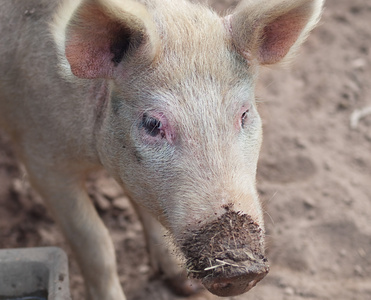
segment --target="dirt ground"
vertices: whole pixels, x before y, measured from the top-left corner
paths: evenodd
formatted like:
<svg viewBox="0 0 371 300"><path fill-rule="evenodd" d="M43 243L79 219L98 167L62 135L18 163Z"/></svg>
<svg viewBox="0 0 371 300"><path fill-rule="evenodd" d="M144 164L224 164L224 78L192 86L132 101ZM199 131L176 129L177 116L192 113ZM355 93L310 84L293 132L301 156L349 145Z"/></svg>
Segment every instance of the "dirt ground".
<svg viewBox="0 0 371 300"><path fill-rule="evenodd" d="M269 275L251 291L244 295L227 299L282 300L310 300L314 299L361 300L371 299L371 114L363 117L357 112L371 106L371 0L328 0L321 23L307 41L294 64L288 69L263 69L257 91L260 112L264 122L264 141L258 169L258 188L264 205L267 235L267 254L271 267ZM61 246L69 254L71 287L73 299L84 299L83 282L72 254L39 197L30 189L25 173L17 163L8 140L4 135L0 135L0 248L47 246ZM182 299L173 295L158 277L153 276L148 260L141 226L122 191L105 173L94 175L88 183L90 193L102 218L109 228L117 250L120 278L129 300L171 300ZM226 0L216 3L219 10L235 1ZM192 299L217 299L205 292Z"/></svg>

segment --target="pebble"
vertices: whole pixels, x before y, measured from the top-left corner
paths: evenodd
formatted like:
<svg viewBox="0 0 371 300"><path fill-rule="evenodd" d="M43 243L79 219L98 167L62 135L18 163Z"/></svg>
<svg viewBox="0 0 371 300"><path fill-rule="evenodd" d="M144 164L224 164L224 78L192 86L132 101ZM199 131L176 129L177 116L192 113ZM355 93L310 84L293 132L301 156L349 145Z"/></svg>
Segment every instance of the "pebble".
<svg viewBox="0 0 371 300"><path fill-rule="evenodd" d="M12 183L12 190L17 193L21 194L24 193L25 188L24 187L23 183L22 182L19 178L15 178Z"/></svg>
<svg viewBox="0 0 371 300"><path fill-rule="evenodd" d="M315 201L311 198L305 198L303 202L306 208L311 209L315 208L316 206Z"/></svg>
<svg viewBox="0 0 371 300"><path fill-rule="evenodd" d="M352 67L355 69L363 69L366 65L367 64L365 60L363 58L359 58L354 60L351 62Z"/></svg>
<svg viewBox="0 0 371 300"><path fill-rule="evenodd" d="M36 9L35 11L35 8L31 8L33 9L27 10L24 11L24 15L29 16L35 13Z"/></svg>
<svg viewBox="0 0 371 300"><path fill-rule="evenodd" d="M285 295L289 295L290 296L295 294L295 292L293 288L291 287L286 287L284 291Z"/></svg>
<svg viewBox="0 0 371 300"><path fill-rule="evenodd" d="M139 273L144 274L148 273L150 271L150 267L147 265L140 265L138 268Z"/></svg>
<svg viewBox="0 0 371 300"><path fill-rule="evenodd" d="M105 197L98 193L95 193L94 197L96 205L103 211L106 211L110 209L111 205L111 204Z"/></svg>
<svg viewBox="0 0 371 300"><path fill-rule="evenodd" d="M130 206L129 199L127 196L120 196L122 197L115 198L112 203L113 207L114 207L121 210L127 210L129 207Z"/></svg>
<svg viewBox="0 0 371 300"><path fill-rule="evenodd" d="M109 177L107 178L103 178L99 180L97 184L98 188L99 191L105 196L110 199L113 199L119 196L123 193L122 189L114 179Z"/></svg>
<svg viewBox="0 0 371 300"><path fill-rule="evenodd" d="M354 271L356 275L362 276L363 274L363 269L360 265L356 265L354 268Z"/></svg>
<svg viewBox="0 0 371 300"><path fill-rule="evenodd" d="M365 258L367 254L366 252L363 248L359 248L357 251L360 256L360 257Z"/></svg>
<svg viewBox="0 0 371 300"><path fill-rule="evenodd" d="M54 233L51 229L43 228L42 227L38 229L38 232L42 240L43 244L47 244L51 245L55 243L56 238L55 235L55 231Z"/></svg>

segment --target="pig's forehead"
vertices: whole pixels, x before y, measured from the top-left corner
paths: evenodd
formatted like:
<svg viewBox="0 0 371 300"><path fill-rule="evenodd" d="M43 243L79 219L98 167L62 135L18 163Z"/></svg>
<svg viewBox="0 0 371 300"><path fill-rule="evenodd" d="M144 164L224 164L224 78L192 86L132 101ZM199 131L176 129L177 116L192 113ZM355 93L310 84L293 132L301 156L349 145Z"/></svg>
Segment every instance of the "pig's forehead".
<svg viewBox="0 0 371 300"><path fill-rule="evenodd" d="M255 98L254 93L254 85L256 76L245 70L231 69L226 70L216 65L209 68L200 70L196 61L193 66L188 64L183 68L170 66L158 66L154 73L157 73L154 77L151 71L148 76L143 76L144 84L141 83L138 88L138 92L145 100L145 104L151 103L168 106L183 107L187 107L194 110L201 110L205 107L223 108L225 109L230 108L234 110L250 103L254 103Z"/></svg>
<svg viewBox="0 0 371 300"><path fill-rule="evenodd" d="M220 16L203 6L193 4L188 1L162 1L150 1L156 4L150 7L160 38L160 45L158 55L152 69L141 78L147 83L141 85L141 92L150 93L150 98L156 103L161 103L162 99L166 104L181 105L194 109L204 106L206 101L212 108L213 105L230 106L230 102L243 104L253 99L253 87L255 72L242 57L237 54L232 44L230 34ZM148 102L148 94L144 97ZM143 92L143 85L147 88Z"/></svg>
<svg viewBox="0 0 371 300"><path fill-rule="evenodd" d="M190 79L183 81L175 85L171 85L167 82L159 88L142 89L140 92L144 101L142 106L161 112L168 113L177 119L192 116L207 115L214 118L219 119L218 115L222 116L226 114L233 115L243 107L247 107L250 105L255 105L255 98L253 84L250 82L235 82L234 85L227 86L207 79L200 81L195 75L193 84Z"/></svg>
<svg viewBox="0 0 371 300"><path fill-rule="evenodd" d="M248 66L246 62L239 60L231 41L230 33L227 29L221 17L207 8L202 6L192 4L187 1L180 1L175 4L165 1L167 4L157 8L154 14L155 21L160 38L160 46L158 55L159 71L167 74L167 78L176 80L180 78L187 78L187 75L195 73L200 77L214 76L214 80L233 80L234 77L241 77L246 76ZM161 6L160 1L156 4Z"/></svg>

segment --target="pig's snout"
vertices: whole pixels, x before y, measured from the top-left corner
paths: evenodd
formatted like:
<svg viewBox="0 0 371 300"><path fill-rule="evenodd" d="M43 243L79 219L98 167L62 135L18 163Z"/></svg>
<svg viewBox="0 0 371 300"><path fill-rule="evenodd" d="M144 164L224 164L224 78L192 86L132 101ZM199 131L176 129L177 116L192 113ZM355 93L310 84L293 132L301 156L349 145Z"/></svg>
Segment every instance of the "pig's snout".
<svg viewBox="0 0 371 300"><path fill-rule="evenodd" d="M226 275L220 275L215 278L211 274L210 278L206 276L202 281L205 287L212 293L219 296L234 296L242 294L246 292L256 285L268 272L269 268L265 262L254 262L248 261L238 265L229 266L222 263L223 271Z"/></svg>
<svg viewBox="0 0 371 300"><path fill-rule="evenodd" d="M232 211L228 211L216 220L203 226L200 229L189 231L183 241L181 248L186 257L187 262L186 265L189 276L200 279L206 288L212 293L219 296L234 296L246 292L256 285L269 271L269 267L267 260L264 256L264 234L259 225L254 222L250 216Z"/></svg>

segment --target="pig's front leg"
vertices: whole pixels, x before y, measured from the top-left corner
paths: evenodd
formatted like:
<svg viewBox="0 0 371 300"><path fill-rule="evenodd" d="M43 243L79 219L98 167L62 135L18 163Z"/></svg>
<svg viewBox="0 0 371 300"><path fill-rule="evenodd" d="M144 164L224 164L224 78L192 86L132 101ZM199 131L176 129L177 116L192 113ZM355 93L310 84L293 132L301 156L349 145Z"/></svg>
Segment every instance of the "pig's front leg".
<svg viewBox="0 0 371 300"><path fill-rule="evenodd" d="M125 300L126 298L121 287L116 270L116 265L115 252L112 241L106 228L99 217L86 192L81 177L70 174L64 174L49 170L41 169L39 164L38 166L28 165L28 169L31 183L39 192L45 200L55 218L61 227L64 234L71 246L75 254L84 277L87 291L87 299L94 300Z"/></svg>
<svg viewBox="0 0 371 300"><path fill-rule="evenodd" d="M197 281L187 278L185 269L182 268L182 264L176 255L176 251L171 244L165 237L167 233L163 226L150 214L144 209L134 204L135 209L139 215L143 225L151 264L154 271L158 274L162 274L166 282L173 291L175 293L182 296L189 296L203 290L202 285Z"/></svg>

